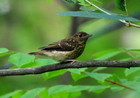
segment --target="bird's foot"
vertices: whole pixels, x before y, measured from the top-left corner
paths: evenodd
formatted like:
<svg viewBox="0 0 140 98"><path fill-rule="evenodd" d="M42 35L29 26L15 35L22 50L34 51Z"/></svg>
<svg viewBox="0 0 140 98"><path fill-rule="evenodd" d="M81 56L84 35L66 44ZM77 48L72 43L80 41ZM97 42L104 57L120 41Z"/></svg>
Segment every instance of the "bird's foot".
<svg viewBox="0 0 140 98"><path fill-rule="evenodd" d="M66 61L71 63L72 64L76 63L77 61L78 63L78 60L72 59L70 60L66 60Z"/></svg>
<svg viewBox="0 0 140 98"><path fill-rule="evenodd" d="M78 62L78 60L72 59L70 60L68 60L61 62L62 64L67 63L75 64L73 63Z"/></svg>

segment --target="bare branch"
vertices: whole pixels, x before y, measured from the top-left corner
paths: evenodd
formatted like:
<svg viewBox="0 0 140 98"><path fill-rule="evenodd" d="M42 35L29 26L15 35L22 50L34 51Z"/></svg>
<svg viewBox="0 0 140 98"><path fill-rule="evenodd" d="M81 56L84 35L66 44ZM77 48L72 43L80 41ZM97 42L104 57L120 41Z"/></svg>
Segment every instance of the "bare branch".
<svg viewBox="0 0 140 98"><path fill-rule="evenodd" d="M136 67L140 67L140 60L130 61L115 61L103 60L105 61L101 60L95 60L91 61L79 61L71 63L72 62L68 63L63 63L48 65L43 66L39 67L31 68L27 68L11 69L6 69L0 70L0 76L7 76L22 75L37 74L46 73L44 72L49 72L62 69L75 68L93 67L116 67L125 68Z"/></svg>

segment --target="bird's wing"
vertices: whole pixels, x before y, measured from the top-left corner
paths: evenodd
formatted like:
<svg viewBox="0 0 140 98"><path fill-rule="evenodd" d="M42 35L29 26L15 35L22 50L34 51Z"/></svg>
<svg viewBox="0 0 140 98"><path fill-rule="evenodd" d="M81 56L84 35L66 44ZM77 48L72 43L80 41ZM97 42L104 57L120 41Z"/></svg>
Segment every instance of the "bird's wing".
<svg viewBox="0 0 140 98"><path fill-rule="evenodd" d="M60 51L71 51L75 48L77 44L76 41L75 41L71 39L66 39L56 42L53 43L48 45L49 46L42 47L38 49L44 50L54 51L52 50Z"/></svg>
<svg viewBox="0 0 140 98"><path fill-rule="evenodd" d="M60 42L55 42L53 43L48 45L48 46L41 47L38 49L45 50L56 50L61 48L59 45Z"/></svg>

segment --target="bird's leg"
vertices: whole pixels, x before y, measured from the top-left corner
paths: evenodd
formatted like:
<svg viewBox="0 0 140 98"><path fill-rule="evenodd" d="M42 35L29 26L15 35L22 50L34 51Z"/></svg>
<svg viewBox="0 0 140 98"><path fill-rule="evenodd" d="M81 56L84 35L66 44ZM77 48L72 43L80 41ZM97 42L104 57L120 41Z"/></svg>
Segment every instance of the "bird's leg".
<svg viewBox="0 0 140 98"><path fill-rule="evenodd" d="M66 62L70 62L71 64L75 64L73 63L78 62L78 60L72 59L68 60L66 60Z"/></svg>
<svg viewBox="0 0 140 98"><path fill-rule="evenodd" d="M78 62L78 60L72 59L68 60L65 61L59 63L63 64L66 63L71 63L72 64L76 62Z"/></svg>

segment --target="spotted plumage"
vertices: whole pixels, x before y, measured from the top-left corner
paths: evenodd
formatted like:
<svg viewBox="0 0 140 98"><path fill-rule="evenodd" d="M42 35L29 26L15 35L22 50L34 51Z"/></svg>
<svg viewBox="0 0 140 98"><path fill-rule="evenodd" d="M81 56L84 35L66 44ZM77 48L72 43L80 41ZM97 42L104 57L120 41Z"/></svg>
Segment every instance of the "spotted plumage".
<svg viewBox="0 0 140 98"><path fill-rule="evenodd" d="M66 39L61 40L57 42L55 42L51 44L50 44L47 46L39 48L40 49L42 50L34 52L29 53L29 54L36 55L45 55L49 57L58 61L62 62L66 60L69 60L74 59L80 56L82 53L85 47L87 39L92 35L90 35L84 32L80 32L78 33L77 33L70 37Z"/></svg>

